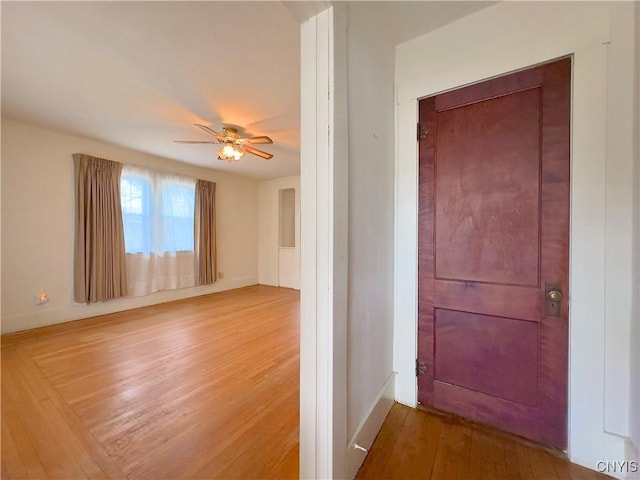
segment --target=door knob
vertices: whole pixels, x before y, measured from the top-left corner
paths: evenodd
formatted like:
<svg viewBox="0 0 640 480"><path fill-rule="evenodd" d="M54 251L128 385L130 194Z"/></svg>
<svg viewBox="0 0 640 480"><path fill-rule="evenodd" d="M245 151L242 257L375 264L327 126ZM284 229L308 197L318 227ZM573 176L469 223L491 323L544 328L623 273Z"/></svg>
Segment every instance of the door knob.
<svg viewBox="0 0 640 480"><path fill-rule="evenodd" d="M561 317L561 304L562 296L561 285L558 283L545 283L545 316L550 317Z"/></svg>
<svg viewBox="0 0 640 480"><path fill-rule="evenodd" d="M556 290L552 290L547 293L547 295L548 299L552 301L557 301L561 300L562 296L562 294L560 291Z"/></svg>

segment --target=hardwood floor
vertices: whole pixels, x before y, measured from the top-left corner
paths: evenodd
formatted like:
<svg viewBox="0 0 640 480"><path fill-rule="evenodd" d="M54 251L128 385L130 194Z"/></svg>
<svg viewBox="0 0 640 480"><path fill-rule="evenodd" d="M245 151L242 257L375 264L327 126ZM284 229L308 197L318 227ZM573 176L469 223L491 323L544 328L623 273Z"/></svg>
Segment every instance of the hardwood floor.
<svg viewBox="0 0 640 480"><path fill-rule="evenodd" d="M66 479L99 478L155 479L218 478L298 478L299 352L299 293L293 290L256 286L34 330L2 337L2 447L2 478Z"/></svg>
<svg viewBox="0 0 640 480"><path fill-rule="evenodd" d="M215 479L298 478L299 353L299 293L293 290L256 286L59 325L2 337L1 473L2 479L74 479L90 478L145 479ZM606 478L511 436L452 417L433 414L394 404L357 478L362 479L591 479Z"/></svg>
<svg viewBox="0 0 640 480"><path fill-rule="evenodd" d="M442 415L408 407L395 403L388 415L365 461L357 475L356 480L381 479L513 480L525 479L538 480L558 479L567 480L600 480L610 478L574 464L556 454L514 436L449 415Z"/></svg>

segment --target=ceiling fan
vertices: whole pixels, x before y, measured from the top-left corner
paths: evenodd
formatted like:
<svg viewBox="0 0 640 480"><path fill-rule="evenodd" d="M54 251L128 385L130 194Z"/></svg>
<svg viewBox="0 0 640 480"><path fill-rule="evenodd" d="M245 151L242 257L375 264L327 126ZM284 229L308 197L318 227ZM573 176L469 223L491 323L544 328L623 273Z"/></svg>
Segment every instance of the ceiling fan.
<svg viewBox="0 0 640 480"><path fill-rule="evenodd" d="M247 144L272 144L273 142L271 138L267 136L260 136L241 138L236 127L230 126L223 126L222 132L217 132L206 126L199 124L194 125L201 129L215 138L215 140L205 141L186 141L176 140L177 143L200 144L222 144L222 148L217 152L219 160L231 162L238 161L246 153L252 154L268 160L274 155L255 148Z"/></svg>

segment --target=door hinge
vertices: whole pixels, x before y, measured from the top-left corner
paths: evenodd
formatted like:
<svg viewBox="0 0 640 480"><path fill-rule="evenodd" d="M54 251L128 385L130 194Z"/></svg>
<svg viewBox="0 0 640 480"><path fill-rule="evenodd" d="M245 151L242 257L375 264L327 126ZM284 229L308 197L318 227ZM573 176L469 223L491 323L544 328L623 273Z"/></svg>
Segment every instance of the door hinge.
<svg viewBox="0 0 640 480"><path fill-rule="evenodd" d="M423 139L426 139L428 132L427 128L423 127L418 123L417 126L417 141L419 141Z"/></svg>
<svg viewBox="0 0 640 480"><path fill-rule="evenodd" d="M421 362L419 359L416 359L415 367L416 377L420 375L424 375L426 373L427 367L425 362Z"/></svg>

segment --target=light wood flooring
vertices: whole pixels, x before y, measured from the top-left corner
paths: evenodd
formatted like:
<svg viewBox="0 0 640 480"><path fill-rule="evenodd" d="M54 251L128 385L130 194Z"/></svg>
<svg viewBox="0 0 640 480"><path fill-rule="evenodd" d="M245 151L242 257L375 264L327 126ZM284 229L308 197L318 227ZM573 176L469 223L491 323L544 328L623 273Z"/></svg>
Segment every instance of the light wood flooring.
<svg viewBox="0 0 640 480"><path fill-rule="evenodd" d="M256 286L33 330L2 337L1 473L2 479L70 479L97 478L138 479L217 479L298 478L299 354L299 293L293 290ZM511 436L449 416L437 415L394 404L357 478L362 479L574 479L595 480L601 476Z"/></svg>
<svg viewBox="0 0 640 480"><path fill-rule="evenodd" d="M2 337L1 478L60 479L104 478L151 479L220 478L298 478L299 395L299 293L293 290L256 286L39 329Z"/></svg>
<svg viewBox="0 0 640 480"><path fill-rule="evenodd" d="M561 455L509 434L467 421L453 415L441 414L411 408L394 403L365 461L357 475L356 480L386 479L507 480L601 480L610 478L571 463Z"/></svg>

